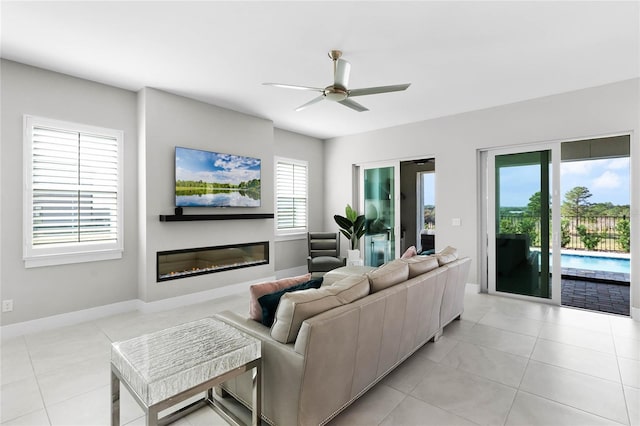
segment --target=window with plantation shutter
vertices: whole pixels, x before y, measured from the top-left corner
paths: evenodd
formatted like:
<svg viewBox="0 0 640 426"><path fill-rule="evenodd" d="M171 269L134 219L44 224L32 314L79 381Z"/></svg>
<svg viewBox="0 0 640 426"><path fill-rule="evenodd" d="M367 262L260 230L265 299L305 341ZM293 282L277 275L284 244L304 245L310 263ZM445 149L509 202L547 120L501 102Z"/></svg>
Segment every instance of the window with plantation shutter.
<svg viewBox="0 0 640 426"><path fill-rule="evenodd" d="M25 116L25 171L24 230L25 237L24 252L25 266L31 267L121 258L123 249L122 226L122 209L121 162L123 133L119 131L29 116Z"/></svg>
<svg viewBox="0 0 640 426"><path fill-rule="evenodd" d="M281 235L307 233L307 214L308 170L306 162L283 158L276 158L276 234Z"/></svg>

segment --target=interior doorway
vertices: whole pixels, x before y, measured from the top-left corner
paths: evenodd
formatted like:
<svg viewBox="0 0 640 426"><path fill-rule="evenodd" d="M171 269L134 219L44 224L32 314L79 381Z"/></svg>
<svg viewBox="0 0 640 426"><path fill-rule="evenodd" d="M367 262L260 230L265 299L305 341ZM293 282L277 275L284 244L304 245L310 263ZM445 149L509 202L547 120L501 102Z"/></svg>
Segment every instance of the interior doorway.
<svg viewBox="0 0 640 426"><path fill-rule="evenodd" d="M429 254L435 252L436 225L435 181L436 177L435 158L425 158L400 162L400 189L401 193L400 200L401 230L400 255L411 246L415 246L418 253Z"/></svg>

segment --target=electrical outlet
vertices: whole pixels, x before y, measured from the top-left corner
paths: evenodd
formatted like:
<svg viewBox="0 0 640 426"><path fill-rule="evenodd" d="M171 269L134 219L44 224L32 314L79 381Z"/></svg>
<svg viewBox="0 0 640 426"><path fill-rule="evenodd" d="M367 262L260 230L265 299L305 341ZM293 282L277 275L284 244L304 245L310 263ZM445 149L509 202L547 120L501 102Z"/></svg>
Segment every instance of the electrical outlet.
<svg viewBox="0 0 640 426"><path fill-rule="evenodd" d="M2 303L2 312L12 312L13 310L13 300L11 299L7 299L9 300L3 300Z"/></svg>

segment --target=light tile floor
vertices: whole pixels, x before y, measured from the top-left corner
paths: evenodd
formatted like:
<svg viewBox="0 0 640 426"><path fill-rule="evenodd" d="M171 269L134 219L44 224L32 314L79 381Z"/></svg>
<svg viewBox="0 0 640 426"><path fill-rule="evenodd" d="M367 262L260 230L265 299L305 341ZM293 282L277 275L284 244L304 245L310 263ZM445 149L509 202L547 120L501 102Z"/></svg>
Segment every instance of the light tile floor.
<svg viewBox="0 0 640 426"><path fill-rule="evenodd" d="M445 328L444 335L438 342L427 344L330 423L334 426L347 425L640 425L640 323L627 318L468 292L463 317ZM111 342L125 339L203 317L228 308L241 312L247 311L247 299L240 296L230 297L154 314L128 313L72 326L25 336L2 342L1 359L0 421L2 425L108 425L110 420L109 393L109 352ZM177 426L220 425L226 424L206 407L176 422ZM122 424L144 425L143 412L122 388Z"/></svg>

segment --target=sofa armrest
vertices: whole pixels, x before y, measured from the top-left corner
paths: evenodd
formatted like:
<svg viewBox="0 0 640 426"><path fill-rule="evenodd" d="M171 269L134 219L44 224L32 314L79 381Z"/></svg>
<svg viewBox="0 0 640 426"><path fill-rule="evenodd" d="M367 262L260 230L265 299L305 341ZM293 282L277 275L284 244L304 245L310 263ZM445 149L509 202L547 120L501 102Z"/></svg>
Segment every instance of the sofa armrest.
<svg viewBox="0 0 640 426"><path fill-rule="evenodd" d="M244 332L262 340L267 339L271 339L270 334L270 329L261 323L232 311L224 311L214 315L217 318L240 329Z"/></svg>
<svg viewBox="0 0 640 426"><path fill-rule="evenodd" d="M258 322L231 311L225 311L213 316L262 341L262 400L263 416L272 424L285 425L298 423L299 396L301 392L304 357L295 351L293 344L283 344L273 339L270 335L270 329ZM225 383L222 387L247 406L252 407L252 388L251 371Z"/></svg>

